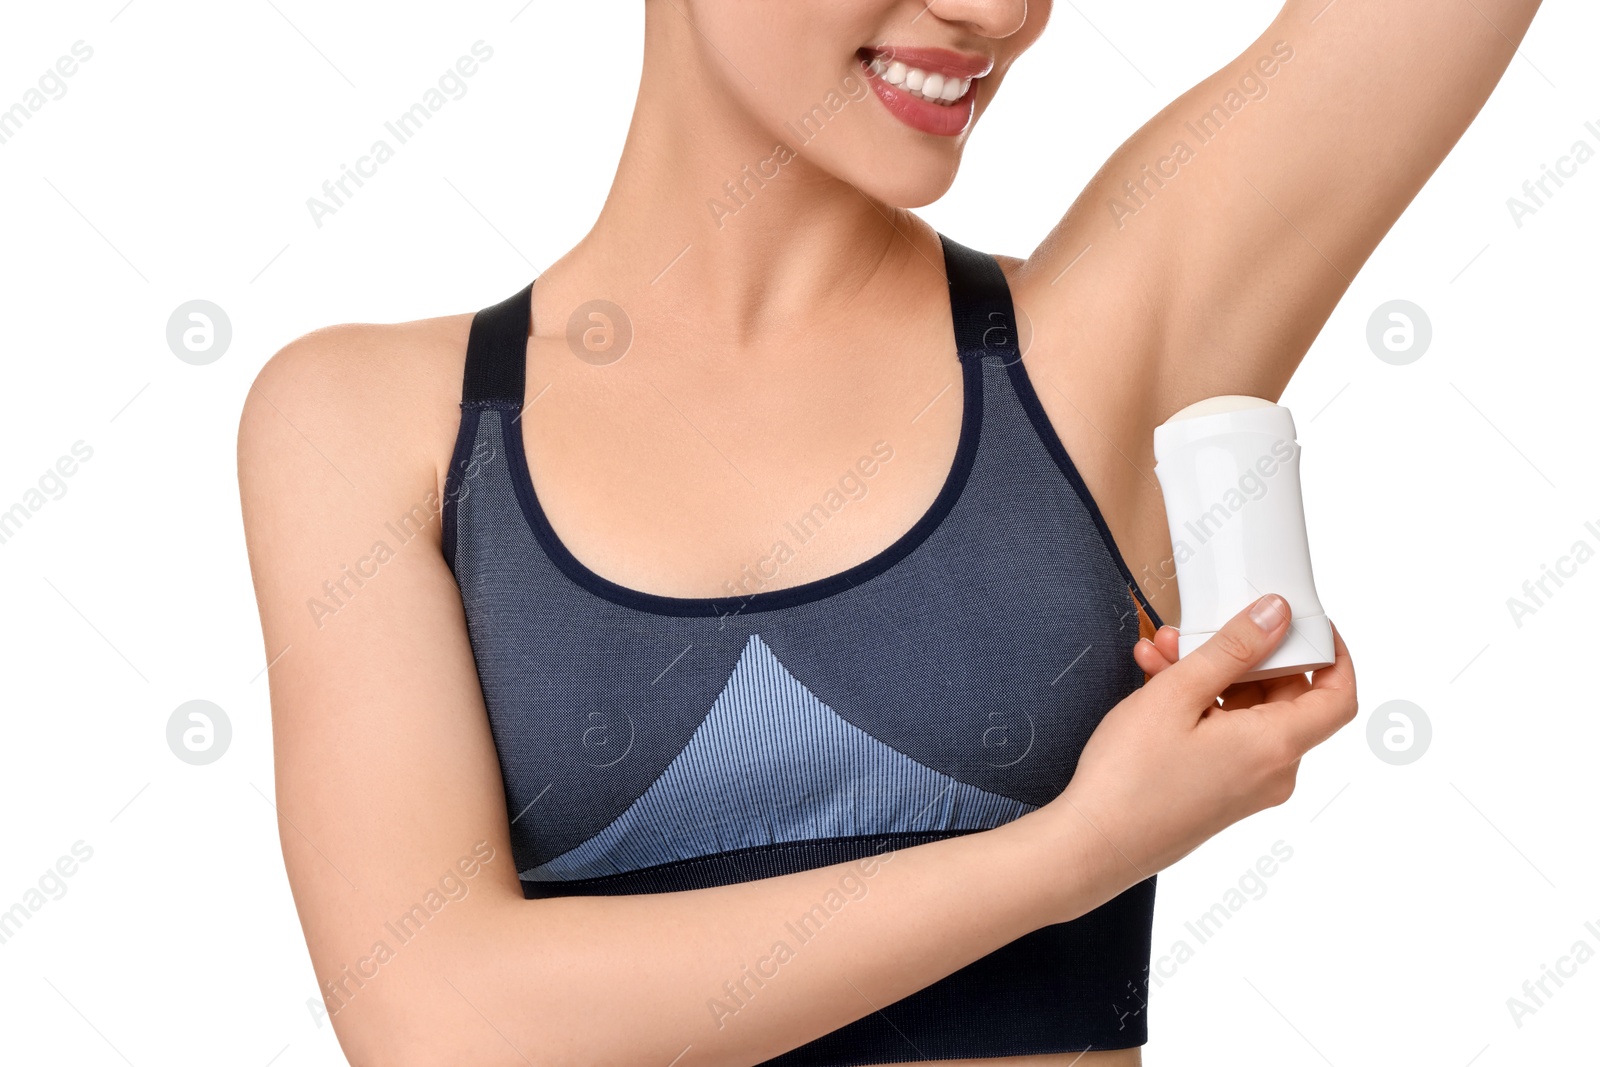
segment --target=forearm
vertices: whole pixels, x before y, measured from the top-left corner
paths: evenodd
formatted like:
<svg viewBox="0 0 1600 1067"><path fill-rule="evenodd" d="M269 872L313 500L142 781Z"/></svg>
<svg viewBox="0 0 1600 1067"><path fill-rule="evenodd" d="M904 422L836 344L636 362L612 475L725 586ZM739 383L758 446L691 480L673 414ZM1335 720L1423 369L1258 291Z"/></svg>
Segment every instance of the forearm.
<svg viewBox="0 0 1600 1067"><path fill-rule="evenodd" d="M1041 926L1075 917L1100 905L1142 877L1088 827L1062 827L1060 813L1042 809L999 828L755 882L667 894L493 902L474 911L428 948L430 978L387 1006L387 1021L344 1036L357 1067L398 1062L624 1065L644 1063L728 1067L758 1063L848 1024L916 991Z"/></svg>

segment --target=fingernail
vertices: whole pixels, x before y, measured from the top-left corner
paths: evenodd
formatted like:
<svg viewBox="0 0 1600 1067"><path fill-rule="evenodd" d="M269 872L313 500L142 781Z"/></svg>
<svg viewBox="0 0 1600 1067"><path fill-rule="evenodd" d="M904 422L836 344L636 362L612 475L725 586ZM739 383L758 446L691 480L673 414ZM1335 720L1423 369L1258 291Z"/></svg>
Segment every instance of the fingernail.
<svg viewBox="0 0 1600 1067"><path fill-rule="evenodd" d="M1256 601L1249 610L1249 615L1259 628L1266 632L1272 632L1288 614L1286 602L1278 594L1267 594Z"/></svg>

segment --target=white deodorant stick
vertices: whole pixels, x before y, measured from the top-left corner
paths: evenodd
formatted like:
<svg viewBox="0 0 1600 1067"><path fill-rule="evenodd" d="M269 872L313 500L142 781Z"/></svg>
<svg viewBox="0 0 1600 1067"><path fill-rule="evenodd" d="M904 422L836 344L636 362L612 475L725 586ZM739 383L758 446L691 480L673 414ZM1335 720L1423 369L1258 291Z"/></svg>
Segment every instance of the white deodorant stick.
<svg viewBox="0 0 1600 1067"><path fill-rule="evenodd" d="M1290 630L1276 649L1240 681L1270 678L1311 671L1334 662L1332 631L1314 587L1299 475L1299 447L1290 410L1262 398L1225 394L1202 400L1175 413L1154 431L1154 455L1171 537L1181 608L1179 658L1196 649L1233 616L1265 593L1278 593L1288 601L1292 615Z"/></svg>

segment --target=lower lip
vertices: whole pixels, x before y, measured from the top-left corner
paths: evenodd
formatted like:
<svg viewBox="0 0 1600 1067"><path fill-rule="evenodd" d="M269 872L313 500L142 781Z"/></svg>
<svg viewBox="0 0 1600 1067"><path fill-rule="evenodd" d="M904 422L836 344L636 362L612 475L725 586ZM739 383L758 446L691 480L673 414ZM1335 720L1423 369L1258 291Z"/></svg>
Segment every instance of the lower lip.
<svg viewBox="0 0 1600 1067"><path fill-rule="evenodd" d="M976 91L979 79L973 79L966 93L950 105L934 104L919 95L911 94L873 74L868 63L857 59L874 92L891 114L909 126L922 132L939 136L952 137L960 134L967 128L973 116Z"/></svg>

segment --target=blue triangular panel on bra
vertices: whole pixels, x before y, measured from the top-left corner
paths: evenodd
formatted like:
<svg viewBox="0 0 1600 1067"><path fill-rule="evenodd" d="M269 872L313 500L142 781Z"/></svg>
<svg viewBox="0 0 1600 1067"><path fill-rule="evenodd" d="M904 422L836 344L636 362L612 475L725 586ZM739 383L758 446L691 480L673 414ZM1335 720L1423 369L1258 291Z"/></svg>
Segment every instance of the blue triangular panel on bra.
<svg viewBox="0 0 1600 1067"><path fill-rule="evenodd" d="M532 881L563 881L616 874L678 860L791 841L909 831L988 829L1020 817L1035 806L969 785L914 760L842 718L805 688L754 633L749 639L723 691L684 749L642 796L594 838L521 875Z"/></svg>

